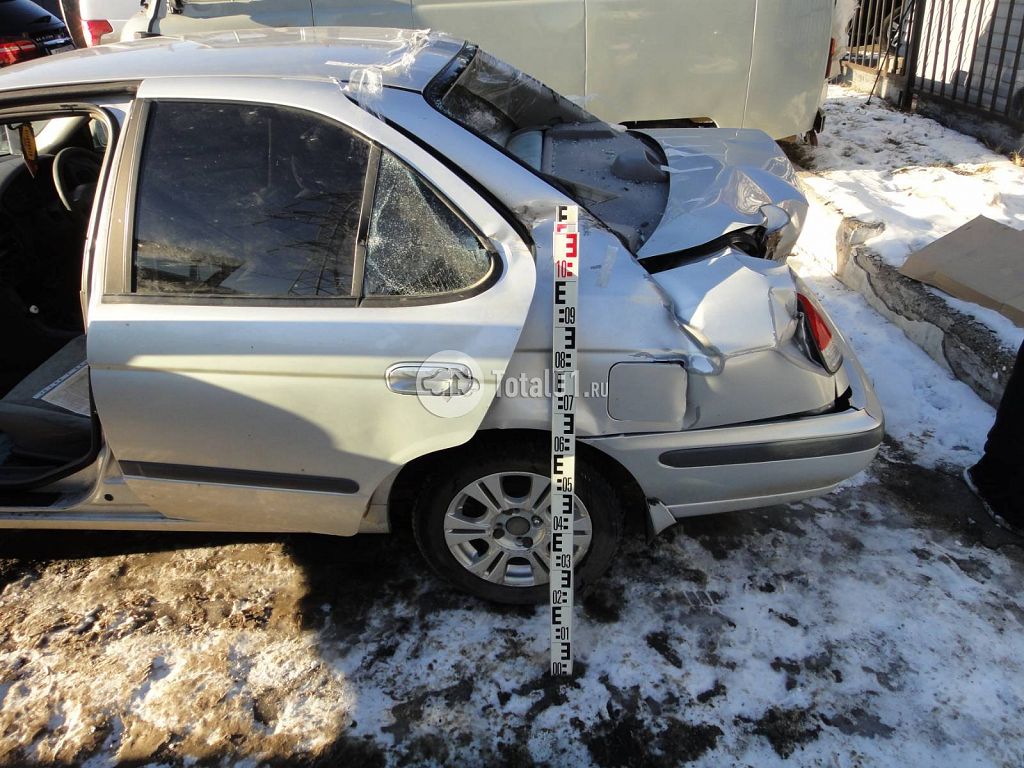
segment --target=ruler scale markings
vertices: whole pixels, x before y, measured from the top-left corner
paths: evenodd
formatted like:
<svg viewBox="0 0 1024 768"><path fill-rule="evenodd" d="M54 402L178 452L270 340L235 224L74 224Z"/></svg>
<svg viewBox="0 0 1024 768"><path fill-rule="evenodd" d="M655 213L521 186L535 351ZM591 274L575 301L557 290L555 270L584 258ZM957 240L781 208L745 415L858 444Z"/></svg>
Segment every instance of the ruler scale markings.
<svg viewBox="0 0 1024 768"><path fill-rule="evenodd" d="M573 597L573 547L575 466L575 413L578 390L577 369L577 342L579 251L578 206L557 206L553 237L553 257L554 277L553 300L551 444L551 543L549 583L550 590L551 646L550 671L553 676L570 676L573 669L572 629Z"/></svg>

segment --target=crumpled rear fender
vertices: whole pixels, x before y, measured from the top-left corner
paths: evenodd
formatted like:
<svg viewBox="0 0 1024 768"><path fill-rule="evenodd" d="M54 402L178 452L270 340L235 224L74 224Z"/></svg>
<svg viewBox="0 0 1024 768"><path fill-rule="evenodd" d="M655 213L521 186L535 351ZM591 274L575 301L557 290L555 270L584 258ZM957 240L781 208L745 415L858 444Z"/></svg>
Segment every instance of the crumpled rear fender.
<svg viewBox="0 0 1024 768"><path fill-rule="evenodd" d="M823 409L836 402L836 380L806 358L793 339L797 326L796 286L789 267L728 250L707 259L650 276L612 234L587 219L582 234L579 298L580 396L577 411L577 431L582 436L663 432L732 424ZM522 335L482 428L549 428L550 412L546 390L523 391L532 382L544 383L551 364L551 288L553 279L550 252L552 219L538 221L532 233L537 249L537 287ZM644 407L626 410L615 405L624 398L640 400ZM622 364L647 364L620 376Z"/></svg>

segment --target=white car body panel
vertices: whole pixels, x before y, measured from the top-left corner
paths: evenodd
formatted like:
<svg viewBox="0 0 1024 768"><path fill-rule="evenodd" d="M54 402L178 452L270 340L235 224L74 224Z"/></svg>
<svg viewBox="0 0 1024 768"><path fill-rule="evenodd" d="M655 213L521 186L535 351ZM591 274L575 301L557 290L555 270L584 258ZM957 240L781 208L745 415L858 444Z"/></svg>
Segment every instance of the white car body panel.
<svg viewBox="0 0 1024 768"><path fill-rule="evenodd" d="M753 42L756 36L756 11L759 0L733 0L710 3L705 0L587 0L587 108L595 114L615 120L664 120L687 117L712 119L719 126L746 127L745 112ZM770 132L781 122L775 117L767 123L752 125ZM785 72L785 79L793 78L797 73Z"/></svg>
<svg viewBox="0 0 1024 768"><path fill-rule="evenodd" d="M115 43L120 39L125 25L139 12L141 5L137 0L71 0L62 0L63 9L70 25L71 21L69 10L77 6L78 15L82 21L95 20L106 20L111 26L111 31L103 35L100 40L101 44Z"/></svg>
<svg viewBox="0 0 1024 768"><path fill-rule="evenodd" d="M798 134L810 129L817 111L826 96L825 74L828 69L833 15L835 11L834 0L757 0L757 17L754 28L753 46L742 127L763 129L774 138L783 138L787 131Z"/></svg>

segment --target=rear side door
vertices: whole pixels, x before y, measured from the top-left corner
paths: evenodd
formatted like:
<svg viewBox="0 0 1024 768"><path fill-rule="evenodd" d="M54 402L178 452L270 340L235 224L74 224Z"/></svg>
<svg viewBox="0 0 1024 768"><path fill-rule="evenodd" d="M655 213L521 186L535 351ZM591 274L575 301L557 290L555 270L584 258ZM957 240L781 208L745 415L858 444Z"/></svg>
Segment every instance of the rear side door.
<svg viewBox="0 0 1024 768"><path fill-rule="evenodd" d="M94 276L87 333L94 395L106 439L134 493L166 515L236 529L288 529L354 534L372 493L388 474L416 457L471 439L496 392L495 371L503 371L517 342L534 291L535 271L530 253L504 220L443 164L345 98L335 84L231 77L207 82L171 78L143 83L128 121L109 218L107 262Z"/></svg>
<svg viewBox="0 0 1024 768"><path fill-rule="evenodd" d="M604 119L614 121L661 121L682 118L710 118L723 127L742 127L754 33L756 0L724 0L716 3L705 0L586 0L586 32L587 108ZM775 106L784 110L784 102Z"/></svg>
<svg viewBox="0 0 1024 768"><path fill-rule="evenodd" d="M576 101L582 102L586 86L586 40L584 0L412 0L413 26L440 30L479 44L483 49L515 66Z"/></svg>

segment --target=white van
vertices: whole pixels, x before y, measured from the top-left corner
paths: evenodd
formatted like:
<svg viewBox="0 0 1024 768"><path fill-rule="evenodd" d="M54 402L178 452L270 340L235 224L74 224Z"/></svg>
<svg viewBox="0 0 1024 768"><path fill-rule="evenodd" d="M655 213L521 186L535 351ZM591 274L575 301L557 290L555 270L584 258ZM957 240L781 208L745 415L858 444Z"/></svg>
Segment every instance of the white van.
<svg viewBox="0 0 1024 768"><path fill-rule="evenodd" d="M832 23L835 0L588 0L151 0L123 29L121 40L154 34L180 35L211 30L273 26L348 25L438 29L472 40L580 103L604 120L644 126L693 123L762 129L777 139L822 128L820 110L832 43ZM80 0L82 8L116 0Z"/></svg>

